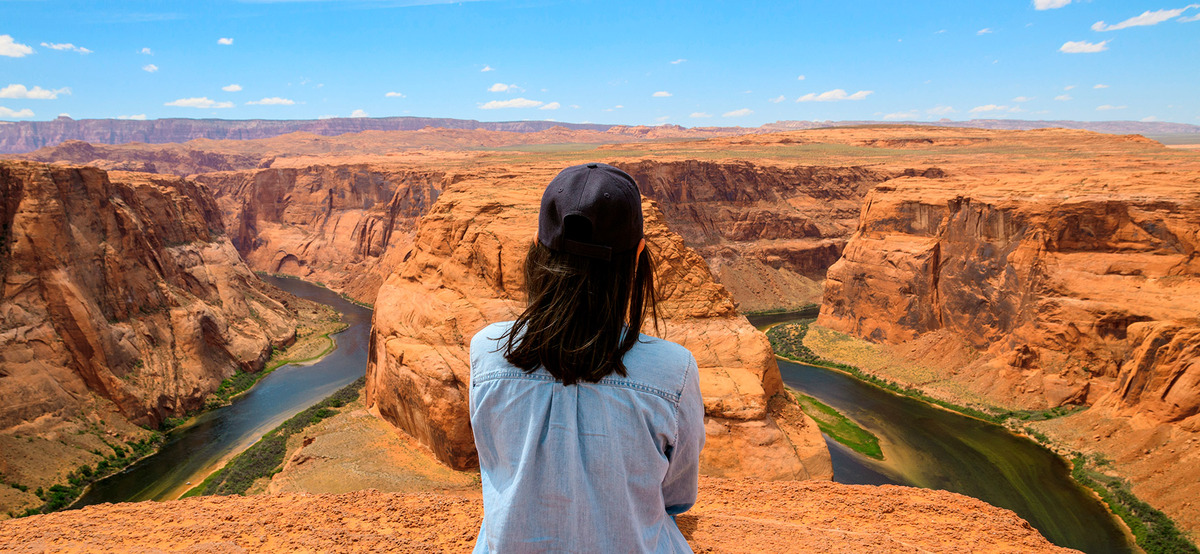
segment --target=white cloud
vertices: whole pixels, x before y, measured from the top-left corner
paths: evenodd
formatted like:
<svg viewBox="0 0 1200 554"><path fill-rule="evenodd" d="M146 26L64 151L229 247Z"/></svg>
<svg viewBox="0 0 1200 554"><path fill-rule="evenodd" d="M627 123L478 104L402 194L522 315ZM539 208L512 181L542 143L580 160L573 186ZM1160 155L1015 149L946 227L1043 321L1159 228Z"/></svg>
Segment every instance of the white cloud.
<svg viewBox="0 0 1200 554"><path fill-rule="evenodd" d="M1107 46L1108 40L1097 43L1093 43L1086 41L1069 41L1065 43L1060 47L1060 51L1066 53L1095 53L1107 50Z"/></svg>
<svg viewBox="0 0 1200 554"><path fill-rule="evenodd" d="M779 95L779 96L770 99L767 101L774 103L780 103L787 99L784 95Z"/></svg>
<svg viewBox="0 0 1200 554"><path fill-rule="evenodd" d="M150 73L153 73L159 70L158 66L157 66L153 64L148 64L144 66L143 65L142 70L143 70Z"/></svg>
<svg viewBox="0 0 1200 554"><path fill-rule="evenodd" d="M572 105L568 106L573 109L578 109L582 106L580 106L576 104L572 104Z"/></svg>
<svg viewBox="0 0 1200 554"><path fill-rule="evenodd" d="M842 89L834 89L819 94L813 93L809 93L797 99L797 102L819 101L863 100L874 91L861 90L849 95Z"/></svg>
<svg viewBox="0 0 1200 554"><path fill-rule="evenodd" d="M1045 10L1061 8L1070 4L1072 0L1033 0L1033 3L1036 10Z"/></svg>
<svg viewBox="0 0 1200 554"><path fill-rule="evenodd" d="M1065 86L1063 90L1066 91L1072 90L1072 89L1076 88L1076 85L1067 85L1069 86Z"/></svg>
<svg viewBox="0 0 1200 554"><path fill-rule="evenodd" d="M1160 120L1157 117L1153 116L1148 116L1143 118L1139 121L1146 122L1155 122Z"/></svg>
<svg viewBox="0 0 1200 554"><path fill-rule="evenodd" d="M672 95L670 92L666 91L657 91L652 94L652 97L660 98L667 97L671 97Z"/></svg>
<svg viewBox="0 0 1200 554"><path fill-rule="evenodd" d="M219 38L217 42L220 45L232 45L234 40L233 38Z"/></svg>
<svg viewBox="0 0 1200 554"><path fill-rule="evenodd" d="M115 119L124 120L146 120L147 116L144 114L136 114L134 115L120 115Z"/></svg>
<svg viewBox="0 0 1200 554"><path fill-rule="evenodd" d="M6 34L0 36L0 56L14 57L19 58L34 52L31 46L15 42L12 36ZM12 115L8 117L31 117L32 113L28 116L20 116ZM22 110L22 112L11 112L14 113L21 113L29 110Z"/></svg>
<svg viewBox="0 0 1200 554"><path fill-rule="evenodd" d="M1191 4L1182 8L1168 10L1164 9L1153 11L1146 11L1139 15L1125 20L1114 25L1107 25L1102 21L1098 21L1091 26L1091 30L1101 32L1119 30L1131 27L1140 26L1150 26L1167 21L1179 16L1189 9L1196 8L1200 8L1200 4Z"/></svg>
<svg viewBox="0 0 1200 554"><path fill-rule="evenodd" d="M712 114L707 113L703 112L692 112L689 117L694 118L707 118L712 117Z"/></svg>
<svg viewBox="0 0 1200 554"><path fill-rule="evenodd" d="M1073 99L1070 95L1064 94L1055 97L1054 100L1059 101L1069 101Z"/></svg>
<svg viewBox="0 0 1200 554"><path fill-rule="evenodd" d="M326 114L327 115L322 115L318 116L317 120L333 119L338 117L339 116Z"/></svg>
<svg viewBox="0 0 1200 554"><path fill-rule="evenodd" d="M368 113L362 109L357 109L352 111L350 115L351 118L364 118L369 117Z"/></svg>
<svg viewBox="0 0 1200 554"><path fill-rule="evenodd" d="M241 86L237 84L231 84L220 88L224 91L229 92L237 92L243 90Z"/></svg>
<svg viewBox="0 0 1200 554"><path fill-rule="evenodd" d="M523 92L523 89L514 84L495 83L487 89L490 92Z"/></svg>
<svg viewBox="0 0 1200 554"><path fill-rule="evenodd" d="M538 109L545 110L556 110L561 107L560 103L556 102L551 102L544 105Z"/></svg>
<svg viewBox="0 0 1200 554"><path fill-rule="evenodd" d="M0 106L0 117L15 118L30 118L34 116L34 112L27 108L25 109L15 111L4 106Z"/></svg>
<svg viewBox="0 0 1200 554"><path fill-rule="evenodd" d="M86 48L76 46L70 43L52 43L42 42L41 46L55 50L64 51L72 51L84 54L89 54L93 52Z"/></svg>
<svg viewBox="0 0 1200 554"><path fill-rule="evenodd" d="M754 112L747 108L743 108L736 110L730 111L723 114L722 113L722 117L740 117L752 114Z"/></svg>
<svg viewBox="0 0 1200 554"><path fill-rule="evenodd" d="M249 101L245 103L248 105L294 105L295 101L286 98L276 97L265 97L257 101Z"/></svg>
<svg viewBox="0 0 1200 554"><path fill-rule="evenodd" d="M208 108L231 108L235 105L231 102L219 102L203 97L194 97L190 98L183 98L163 104L167 106L197 108L207 109Z"/></svg>
<svg viewBox="0 0 1200 554"><path fill-rule="evenodd" d="M1200 21L1200 13L1195 15L1186 17L1182 17L1177 20L1180 22L1189 22Z"/></svg>
<svg viewBox="0 0 1200 554"><path fill-rule="evenodd" d="M1035 98L1023 96L1019 96L1012 99L1012 102L1019 103L1032 101Z"/></svg>
<svg viewBox="0 0 1200 554"><path fill-rule="evenodd" d="M798 80L805 80L806 78L806 76L802 74L798 76Z"/></svg>
<svg viewBox="0 0 1200 554"><path fill-rule="evenodd" d="M926 110L926 113L932 115L947 115L952 113L956 113L956 111L953 107L941 105Z"/></svg>
<svg viewBox="0 0 1200 554"><path fill-rule="evenodd" d="M486 65L479 71L484 72L489 72L494 71L496 70L489 65Z"/></svg>
<svg viewBox="0 0 1200 554"><path fill-rule="evenodd" d="M404 98L407 96L402 93L393 91L385 93L385 97L392 98Z"/></svg>
<svg viewBox="0 0 1200 554"><path fill-rule="evenodd" d="M10 84L0 90L0 98L29 99L56 99L59 94L71 94L70 88L64 88L53 90L47 90L35 85L31 90L20 84Z"/></svg>
<svg viewBox="0 0 1200 554"><path fill-rule="evenodd" d="M1109 85L1105 84L1097 84L1092 88L1097 89L1104 89L1109 88Z"/></svg>
<svg viewBox="0 0 1200 554"><path fill-rule="evenodd" d="M1096 110L1100 111L1119 110L1128 108L1124 105L1117 106L1105 104L1097 107Z"/></svg>
<svg viewBox="0 0 1200 554"><path fill-rule="evenodd" d="M499 101L490 101L480 106L480 109L522 108L532 108L542 106L544 102L517 97L509 100Z"/></svg>
<svg viewBox="0 0 1200 554"><path fill-rule="evenodd" d="M654 119L659 122L664 122L670 119L670 116L661 116Z"/></svg>
<svg viewBox="0 0 1200 554"><path fill-rule="evenodd" d="M153 51L148 47L143 47L139 52L140 54L149 55L153 55Z"/></svg>
<svg viewBox="0 0 1200 554"><path fill-rule="evenodd" d="M883 116L883 120L904 120L915 119L920 116L916 110L909 110L911 111L890 113Z"/></svg>
<svg viewBox="0 0 1200 554"><path fill-rule="evenodd" d="M686 59L681 58L670 62L672 64L678 65L687 61Z"/></svg>
<svg viewBox="0 0 1200 554"><path fill-rule="evenodd" d="M978 35L992 34L993 33L992 29L988 28L982 28L975 33Z"/></svg>
<svg viewBox="0 0 1200 554"><path fill-rule="evenodd" d="M1001 105L990 104L986 105L977 106L969 110L970 113L982 113L996 111L1012 111L1013 109L1006 105Z"/></svg>

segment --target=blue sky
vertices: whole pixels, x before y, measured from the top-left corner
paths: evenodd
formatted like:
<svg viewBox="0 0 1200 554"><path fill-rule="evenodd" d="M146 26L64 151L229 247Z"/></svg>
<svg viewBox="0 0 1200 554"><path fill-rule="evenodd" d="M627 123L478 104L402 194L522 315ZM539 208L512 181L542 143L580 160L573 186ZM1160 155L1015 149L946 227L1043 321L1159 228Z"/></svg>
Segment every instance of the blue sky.
<svg viewBox="0 0 1200 554"><path fill-rule="evenodd" d="M575 2L531 0L487 0L453 3L389 0L321 1L122 1L0 0L0 120L48 120L65 113L77 119L119 117L150 118L301 119L352 115L453 117L491 121L533 119L624 124L758 125L779 120L907 119L917 120L997 118L1099 120L1156 120L1200 124L1200 4L1161 1L1061 0L918 2Z"/></svg>

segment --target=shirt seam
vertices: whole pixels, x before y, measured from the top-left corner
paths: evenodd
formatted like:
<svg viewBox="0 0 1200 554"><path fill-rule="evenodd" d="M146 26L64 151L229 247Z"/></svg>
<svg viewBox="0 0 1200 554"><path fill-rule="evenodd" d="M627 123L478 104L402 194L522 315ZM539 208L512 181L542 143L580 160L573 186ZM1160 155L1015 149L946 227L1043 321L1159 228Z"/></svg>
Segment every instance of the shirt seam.
<svg viewBox="0 0 1200 554"><path fill-rule="evenodd" d="M680 397L680 393L675 393L640 383L606 377L595 383L587 382L581 384L598 384L630 389L655 395L674 404L677 412ZM559 381L552 375L533 373L529 373L519 370L501 370L489 372L478 376L472 380L472 388L487 381L498 380L531 380L547 382Z"/></svg>

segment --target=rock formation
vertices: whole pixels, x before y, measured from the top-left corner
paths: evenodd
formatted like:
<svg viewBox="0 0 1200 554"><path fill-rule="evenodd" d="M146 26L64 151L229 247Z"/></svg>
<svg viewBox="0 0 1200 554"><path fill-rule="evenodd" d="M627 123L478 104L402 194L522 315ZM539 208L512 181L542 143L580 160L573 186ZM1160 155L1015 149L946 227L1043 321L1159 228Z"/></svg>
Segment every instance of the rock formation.
<svg viewBox="0 0 1200 554"><path fill-rule="evenodd" d="M448 186L419 225L412 244L378 293L367 374L367 403L385 419L430 447L439 459L455 468L472 467L476 462L467 414L468 342L475 332L491 322L513 318L520 306L521 263L536 226L536 212L542 189L556 171L556 167L540 167L515 176L505 168L494 168ZM775 478L830 478L830 460L816 425L781 395L772 402L782 385L768 342L737 313L727 291L714 281L702 259L684 245L680 236L669 230L653 200L643 204L649 248L659 261L658 278L665 322L664 337L692 349L700 365L708 441L702 459L702 471L709 475Z"/></svg>
<svg viewBox="0 0 1200 554"><path fill-rule="evenodd" d="M452 175L436 170L421 171L378 164L351 164L343 165L318 165L237 172L214 172L195 177L211 189L229 227L231 241L250 267L263 272L288 274L326 285L366 303L373 303L378 288L395 264L384 263L389 244L406 245L411 238L417 218L426 213Z"/></svg>
<svg viewBox="0 0 1200 554"><path fill-rule="evenodd" d="M467 552L473 547L483 514L478 496L420 493L386 493L368 490L345 494L295 494L197 497L177 501L106 504L0 523L0 544L19 545L17 552L78 552L142 550L151 547L160 552L269 552ZM1067 553L1076 551L1054 546L1010 511L950 492L889 486L874 487L812 482L772 482L702 478L698 504L676 521L695 552L761 553L856 552L901 553L933 551L951 553Z"/></svg>
<svg viewBox="0 0 1200 554"><path fill-rule="evenodd" d="M295 331L295 319L241 260L224 233L216 203L200 185L173 177L142 174L110 174L93 168L53 166L28 162L0 162L0 376L0 444L0 471L14 482L39 483L74 458L66 444L96 426L110 437L121 420L156 427L164 418L202 407L205 397L235 371L259 371L273 348L292 341ZM69 424L71 440L60 427Z"/></svg>

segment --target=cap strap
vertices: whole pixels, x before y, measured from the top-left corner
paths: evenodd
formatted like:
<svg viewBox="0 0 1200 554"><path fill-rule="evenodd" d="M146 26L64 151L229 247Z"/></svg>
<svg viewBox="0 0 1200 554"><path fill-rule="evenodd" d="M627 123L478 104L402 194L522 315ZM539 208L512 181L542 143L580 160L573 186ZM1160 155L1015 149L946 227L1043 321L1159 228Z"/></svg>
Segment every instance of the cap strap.
<svg viewBox="0 0 1200 554"><path fill-rule="evenodd" d="M580 242L565 238L563 250L567 252L593 258L601 259L607 261L611 261L612 248L610 247Z"/></svg>

